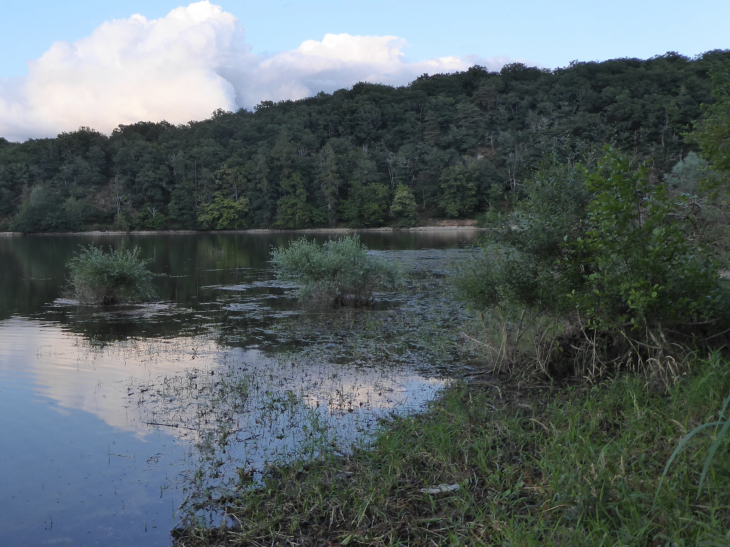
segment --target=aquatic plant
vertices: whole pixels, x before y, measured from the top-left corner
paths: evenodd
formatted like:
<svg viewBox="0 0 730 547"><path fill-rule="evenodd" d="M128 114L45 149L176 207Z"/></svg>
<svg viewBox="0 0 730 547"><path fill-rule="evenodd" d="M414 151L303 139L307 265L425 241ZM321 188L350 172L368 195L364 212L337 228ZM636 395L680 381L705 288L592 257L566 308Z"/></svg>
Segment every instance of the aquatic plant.
<svg viewBox="0 0 730 547"><path fill-rule="evenodd" d="M272 261L279 279L302 284L297 293L300 300L324 302L329 304L362 306L372 304L374 291L393 289L397 283L398 271L396 267L367 253L367 248L360 242L359 235L331 239L321 245L303 237L291 242L286 248L272 248Z"/></svg>
<svg viewBox="0 0 730 547"><path fill-rule="evenodd" d="M97 247L92 244L87 247L82 247L81 251L68 263L72 296L82 304L100 304L107 305L140 302L153 300L156 296L153 280L157 275L151 272L147 267L149 260L140 258L138 246L130 250L122 248L117 251L110 247L110 253L104 253L102 247Z"/></svg>

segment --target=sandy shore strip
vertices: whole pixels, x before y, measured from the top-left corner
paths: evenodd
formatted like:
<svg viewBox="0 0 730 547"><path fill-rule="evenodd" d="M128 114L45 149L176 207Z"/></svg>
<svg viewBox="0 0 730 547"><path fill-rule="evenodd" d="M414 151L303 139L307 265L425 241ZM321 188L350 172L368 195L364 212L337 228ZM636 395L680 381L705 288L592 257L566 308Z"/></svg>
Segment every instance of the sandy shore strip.
<svg viewBox="0 0 730 547"><path fill-rule="evenodd" d="M282 233L345 234L370 233L417 232L466 232L485 231L485 228L475 226L474 224L446 224L432 225L404 228L383 227L375 228L319 228L297 229L253 229L231 230L168 230L146 231L93 231L71 232L41 232L26 234L19 232L0 232L0 236L22 236L26 235L41 236L55 236L60 235L89 236L126 235L166 235L189 234L269 234Z"/></svg>

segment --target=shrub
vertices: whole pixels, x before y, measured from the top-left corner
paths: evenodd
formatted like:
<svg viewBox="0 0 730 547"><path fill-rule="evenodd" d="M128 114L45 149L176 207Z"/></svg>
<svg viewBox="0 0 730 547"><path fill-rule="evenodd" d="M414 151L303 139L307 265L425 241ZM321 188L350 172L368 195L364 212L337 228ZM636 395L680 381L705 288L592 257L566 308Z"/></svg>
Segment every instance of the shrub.
<svg viewBox="0 0 730 547"><path fill-rule="evenodd" d="M106 305L139 302L153 300L157 296L152 280L158 276L147 269L148 260L139 257L139 248L114 250L110 246L110 252L105 254L102 248L89 245L81 250L68 264L71 272L70 281L73 296L83 304L101 304Z"/></svg>
<svg viewBox="0 0 730 547"><path fill-rule="evenodd" d="M374 290L394 288L398 276L396 268L382 260L368 255L366 246L362 245L358 236L349 236L327 241L321 245L303 237L292 242L285 248L272 248L272 261L279 279L302 284L297 294L300 300L316 300L338 305L350 304L357 306L372 304Z"/></svg>
<svg viewBox="0 0 730 547"><path fill-rule="evenodd" d="M593 197L588 205L585 237L579 238L572 244L566 260L584 272L582 285L573 297L577 307L595 326L613 326L629 325L634 329L677 327L690 322L701 322L717 320L724 316L728 294L726 282L719 277L721 263L712 249L705 246L696 232L686 198L669 196L664 184L650 185L645 167L634 168L624 157L609 151L596 172L589 174L586 184Z"/></svg>
<svg viewBox="0 0 730 547"><path fill-rule="evenodd" d="M570 166L546 164L525 184L523 190L527 197L515 204L510 214L487 219L491 229L481 243L481 252L478 258L462 267L456 282L462 294L481 311L498 307L504 311L513 308L521 309L528 306L540 312L562 313L570 304L566 297L580 282L580 274L564 262L564 258L569 250L565 245L578 239L585 231L586 208L591 196L585 186L586 170L578 166Z"/></svg>
<svg viewBox="0 0 730 547"><path fill-rule="evenodd" d="M565 371L566 362L575 373L594 375L604 373L610 364L647 363L649 359L670 355L683 341L700 342L722 333L729 325L730 292L727 281L719 276L724 264L706 240L694 218L694 204L684 195L671 195L664 184L652 184L645 166L635 166L610 148L594 170L578 166L549 166L536 174L526 188L527 198L517 203L508 216L498 219L482 248L481 257L462 270L458 283L463 295L487 317L502 324L502 329L486 328L497 336L487 336L487 345L493 349L497 366L520 367L542 354L538 369L545 372L551 369ZM519 346L527 339L532 347L525 353Z"/></svg>

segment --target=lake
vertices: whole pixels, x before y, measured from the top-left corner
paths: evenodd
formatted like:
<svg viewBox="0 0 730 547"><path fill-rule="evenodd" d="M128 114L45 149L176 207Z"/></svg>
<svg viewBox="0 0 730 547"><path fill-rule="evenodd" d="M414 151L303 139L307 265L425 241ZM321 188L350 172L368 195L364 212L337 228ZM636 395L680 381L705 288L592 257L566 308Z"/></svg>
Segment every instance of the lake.
<svg viewBox="0 0 730 547"><path fill-rule="evenodd" d="M217 523L217 516L200 510L205 501L257 483L270 465L301 457L315 457L322 449L346 452L354 442L365 442L380 417L420 410L456 373L457 347L454 332L464 314L444 280L453 266L466 257L479 232L450 230L439 232L368 232L360 236L372 253L402 266L406 281L398 293L380 295L373 310L321 309L301 305L294 296L295 287L277 281L268 261L271 247L285 244L297 234L207 234L0 236L0 466L0 528L4 545L122 546L170 546L170 530L191 518ZM67 262L80 247L92 243L116 248L138 246L153 271L166 275L157 279L160 301L138 306L80 307L66 297ZM307 236L325 241L327 233Z"/></svg>

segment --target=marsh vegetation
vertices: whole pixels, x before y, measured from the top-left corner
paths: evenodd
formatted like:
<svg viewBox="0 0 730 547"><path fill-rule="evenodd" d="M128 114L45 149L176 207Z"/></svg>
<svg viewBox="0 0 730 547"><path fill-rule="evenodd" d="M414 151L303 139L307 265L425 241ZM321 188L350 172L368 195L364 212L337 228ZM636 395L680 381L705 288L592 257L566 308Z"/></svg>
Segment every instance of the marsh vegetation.
<svg viewBox="0 0 730 547"><path fill-rule="evenodd" d="M445 282L452 266L473 251L459 247L459 241L474 232L361 234L369 257L402 266L401 290L376 290L374 306L302 306L292 283L278 280L269 259L272 244L286 249L291 234L219 234L92 236L104 250L137 247L151 272L171 274L152 279L160 300L135 304L79 306L77 300L63 297L68 274L64 267L89 237L14 236L0 238L0 254L8 268L0 271L2 283L0 349L2 386L10 386L0 405L17 419L4 429L3 453L9 457L0 492L0 526L10 544L37 544L49 537L69 537L104 544L111 533L127 544L151 547L169 544L169 531L182 521L192 529L217 527L225 513L214 510L246 488L263 484L264 475L303 457L319 457L334 451L344 455L368 439L381 420L418 411L456 375L452 363L461 359L458 327L465 311ZM29 481L45 481L47 493L14 502L12 497L33 488ZM53 516L53 530L36 525ZM28 456L26 439L32 437L36 450ZM319 245L328 240L315 234Z"/></svg>
<svg viewBox="0 0 730 547"><path fill-rule="evenodd" d="M366 84L296 103L264 104L254 112L216 113L211 121L180 127L144 123L120 127L109 139L88 129L60 136L42 177L19 187L28 159L48 152L36 143L0 143L0 158L12 176L1 181L3 225L25 232L83 226L95 221L121 229L274 227L413 225L429 215L463 218L479 215L488 233L474 250L439 256L449 264L428 269L426 252L399 282L393 256L367 250L357 238L277 240L269 270L260 266L270 257L268 243L255 262L231 244L204 249L213 266L169 287L170 305L84 311L55 300L53 314L75 324L98 357L128 347L130 353L111 360L126 371L128 356L145 347L144 366L160 357L175 370L126 381L125 416L133 406L137 427L171 430L190 445L176 538L179 546L244 545L682 545L730 543L730 419L728 216L730 81L726 52L711 52L691 61L673 53L653 59L574 64L558 71L541 71L513 63L497 74L477 67L462 74L422 78L399 90ZM71 260L72 280L78 302L103 304L143 302L153 297L152 276L139 252L88 247ZM170 338L182 333L193 346L176 351ZM414 416L418 406L447 384L440 398ZM168 337L152 343L150 331L164 324ZM424 399L403 387L412 380L426 389ZM85 192L107 209L75 200ZM198 137L207 147L187 147Z"/></svg>
<svg viewBox="0 0 730 547"><path fill-rule="evenodd" d="M297 294L299 299L306 302L340 306L349 305L358 307L372 304L377 290L393 292L398 281L399 273L396 266L377 257L368 254L368 250L360 241L359 236L353 235L328 240L322 244L302 238L293 241L286 247L272 249L272 261L279 279L300 284Z"/></svg>
<svg viewBox="0 0 730 547"><path fill-rule="evenodd" d="M91 245L84 247L69 261L67 266L70 271L70 295L80 303L86 305L105 305L139 303L153 300L157 295L153 281L156 276L148 268L149 259L140 258L140 248L125 249L123 245L120 249L109 248L109 252L105 253L102 247Z"/></svg>

